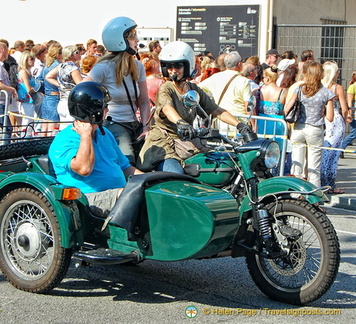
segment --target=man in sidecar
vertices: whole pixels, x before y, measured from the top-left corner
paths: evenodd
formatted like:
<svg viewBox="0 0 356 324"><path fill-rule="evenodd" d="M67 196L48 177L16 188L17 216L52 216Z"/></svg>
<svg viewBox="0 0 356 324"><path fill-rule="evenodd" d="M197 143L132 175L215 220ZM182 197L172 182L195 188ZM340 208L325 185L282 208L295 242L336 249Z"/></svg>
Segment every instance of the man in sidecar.
<svg viewBox="0 0 356 324"><path fill-rule="evenodd" d="M126 178L131 175L144 173L130 165L129 161L119 148L114 137L111 132L101 125L107 111L107 104L110 100L109 92L101 83L89 81L80 83L72 89L68 99L69 113L75 118L75 122L57 134L49 150L49 157L52 163L58 181L66 185L77 187L85 194L91 207L104 216L110 212L126 183Z"/></svg>

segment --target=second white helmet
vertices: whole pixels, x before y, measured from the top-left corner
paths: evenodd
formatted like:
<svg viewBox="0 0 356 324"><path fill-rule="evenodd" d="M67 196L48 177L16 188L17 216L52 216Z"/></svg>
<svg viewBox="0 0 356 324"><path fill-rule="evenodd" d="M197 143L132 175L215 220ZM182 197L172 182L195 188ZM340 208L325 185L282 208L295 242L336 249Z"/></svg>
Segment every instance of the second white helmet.
<svg viewBox="0 0 356 324"><path fill-rule="evenodd" d="M193 78L196 72L195 67L195 55L193 49L187 43L180 41L174 41L164 46L160 54L160 60L162 71L163 77L169 77L167 69L167 64L180 63L184 63L184 78Z"/></svg>

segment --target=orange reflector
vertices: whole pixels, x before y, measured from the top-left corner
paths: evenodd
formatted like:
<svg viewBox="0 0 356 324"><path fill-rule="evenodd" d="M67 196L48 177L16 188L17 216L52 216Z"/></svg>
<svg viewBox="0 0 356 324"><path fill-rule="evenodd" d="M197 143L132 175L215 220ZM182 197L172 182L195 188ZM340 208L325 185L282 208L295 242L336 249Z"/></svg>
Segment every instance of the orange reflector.
<svg viewBox="0 0 356 324"><path fill-rule="evenodd" d="M76 188L65 188L63 191L62 196L62 200L73 200L78 199L82 196L81 195L80 189Z"/></svg>

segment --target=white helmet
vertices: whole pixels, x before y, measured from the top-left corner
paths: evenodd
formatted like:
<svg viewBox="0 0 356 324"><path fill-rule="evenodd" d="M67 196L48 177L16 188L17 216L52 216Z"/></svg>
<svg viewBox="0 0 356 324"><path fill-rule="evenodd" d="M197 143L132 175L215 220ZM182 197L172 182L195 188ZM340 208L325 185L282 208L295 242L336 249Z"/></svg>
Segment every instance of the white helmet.
<svg viewBox="0 0 356 324"><path fill-rule="evenodd" d="M180 63L184 63L184 73L183 78L193 78L196 72L195 67L195 55L193 50L187 43L180 41L174 41L164 46L160 54L160 60L162 71L163 77L169 77L167 69L167 64Z"/></svg>
<svg viewBox="0 0 356 324"><path fill-rule="evenodd" d="M103 30L102 34L102 38L104 45L108 51L113 52L122 52L126 51L133 56L136 52L130 47L125 34L130 30L136 27L137 25L133 20L127 17L116 17L109 21Z"/></svg>

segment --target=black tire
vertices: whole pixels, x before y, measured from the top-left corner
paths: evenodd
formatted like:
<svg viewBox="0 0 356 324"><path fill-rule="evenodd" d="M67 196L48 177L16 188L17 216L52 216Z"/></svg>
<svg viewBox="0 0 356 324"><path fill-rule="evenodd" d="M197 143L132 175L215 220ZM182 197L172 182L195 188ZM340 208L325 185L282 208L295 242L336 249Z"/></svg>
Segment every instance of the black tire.
<svg viewBox="0 0 356 324"><path fill-rule="evenodd" d="M22 157L22 156L27 157L33 155L40 155L47 154L54 137L48 137L44 138L37 138L25 140L21 142L12 143L7 145L0 145L0 160L11 159Z"/></svg>
<svg viewBox="0 0 356 324"><path fill-rule="evenodd" d="M290 250L288 257L272 259L263 258L251 252L247 254L246 259L249 271L253 280L262 292L272 299L282 302L291 304L300 305L311 303L321 297L332 285L336 277L338 271L340 260L340 253L338 237L330 221L326 215L307 202L302 200L283 200L278 202L278 206L272 203L265 207L270 213L275 215L279 223L286 224L302 232L302 236L289 246Z"/></svg>
<svg viewBox="0 0 356 324"><path fill-rule="evenodd" d="M67 271L70 263L72 251L61 247L59 228L54 212L53 208L43 194L30 188L19 188L10 192L4 197L0 203L0 267L3 274L13 286L21 290L37 293L47 293L60 283Z"/></svg>

